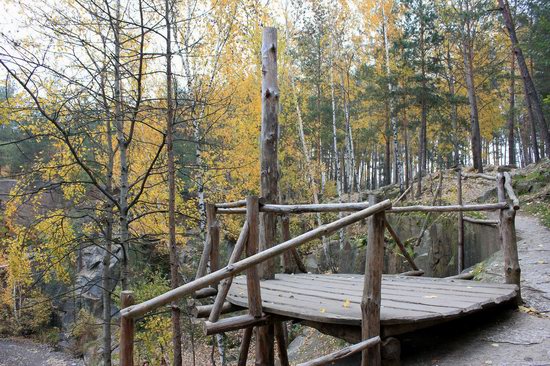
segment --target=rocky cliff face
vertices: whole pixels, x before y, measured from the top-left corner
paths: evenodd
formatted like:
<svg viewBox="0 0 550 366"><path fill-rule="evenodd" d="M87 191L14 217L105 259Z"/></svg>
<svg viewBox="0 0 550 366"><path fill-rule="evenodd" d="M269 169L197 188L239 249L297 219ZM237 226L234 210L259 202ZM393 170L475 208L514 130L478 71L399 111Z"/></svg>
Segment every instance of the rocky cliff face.
<svg viewBox="0 0 550 366"><path fill-rule="evenodd" d="M414 259L419 268L423 269L426 277L445 277L457 274L456 266L457 242L457 221L455 215L447 216L440 216L432 218L433 222L426 231L419 245L414 248ZM353 242L346 242L342 251L337 241L330 242L329 251L329 261L322 250L317 251L309 255L306 259L306 265L309 271L315 272L334 271L342 273L364 273L365 257L365 240ZM499 234L496 227L465 222L465 268L471 267L484 260L500 249ZM407 215L402 217L389 216L390 223L402 241L406 242L413 238L417 238L420 233L425 215ZM385 263L385 273L393 274L409 271L410 267L393 242L386 237ZM366 227L359 229L366 232ZM413 244L417 240L410 240Z"/></svg>

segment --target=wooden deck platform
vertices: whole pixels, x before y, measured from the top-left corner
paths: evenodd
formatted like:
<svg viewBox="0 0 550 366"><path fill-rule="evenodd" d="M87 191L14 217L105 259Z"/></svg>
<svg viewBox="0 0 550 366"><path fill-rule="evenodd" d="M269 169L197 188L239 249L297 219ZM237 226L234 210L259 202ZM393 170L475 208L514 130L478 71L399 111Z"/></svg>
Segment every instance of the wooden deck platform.
<svg viewBox="0 0 550 366"><path fill-rule="evenodd" d="M445 322L515 300L518 290L516 285L485 283L462 280L384 275L382 282L381 324L383 336L397 335ZM277 274L275 279L261 282L262 305L264 312L278 315L287 318L303 320L306 324L328 333L350 341L360 340L361 314L360 304L363 287L363 276L354 274ZM247 307L246 276L235 277L227 299L231 304Z"/></svg>

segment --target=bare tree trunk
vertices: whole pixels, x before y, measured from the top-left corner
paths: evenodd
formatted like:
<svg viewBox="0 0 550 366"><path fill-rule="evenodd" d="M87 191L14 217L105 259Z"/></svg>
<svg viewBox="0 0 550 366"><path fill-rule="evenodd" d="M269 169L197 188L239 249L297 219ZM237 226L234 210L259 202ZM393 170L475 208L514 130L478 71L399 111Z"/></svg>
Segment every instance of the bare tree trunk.
<svg viewBox="0 0 550 366"><path fill-rule="evenodd" d="M381 6L383 19L382 26L385 55L385 65L386 77L388 80L387 89L388 87L389 105L389 115L393 138L393 144L395 167L395 182L399 185L400 193L404 192L403 184L402 169L402 164L399 153L398 136L398 123L394 105L395 103L393 99L393 86L391 82L391 76L389 52L389 46L387 30L388 24L387 17L385 13L384 6Z"/></svg>
<svg viewBox="0 0 550 366"><path fill-rule="evenodd" d="M532 123L538 126L542 137L545 142L546 146L550 148L550 132L545 120L539 96L537 92L521 49L517 37L515 27L508 3L506 0L498 0L500 8L502 12L505 26L506 26L513 48L524 83L526 95L526 99L528 99L531 105L534 117L537 121Z"/></svg>
<svg viewBox="0 0 550 366"><path fill-rule="evenodd" d="M466 83L470 108L471 136L471 144L473 163L474 169L481 173L483 170L481 138L478 113L477 98L475 88L474 74L472 58L472 50L471 41L467 36L462 40L462 49ZM468 34L471 34L468 29Z"/></svg>
<svg viewBox="0 0 550 366"><path fill-rule="evenodd" d="M176 233L176 210L175 203L176 197L175 174L176 174L173 144L174 124L173 80L172 65L172 38L171 33L172 29L173 3L169 0L165 0L165 14L164 14L166 29L166 103L167 107L166 116L166 136L167 158L168 192L168 222L169 236L168 240L170 263L170 283L172 288L177 288L180 284L178 271L179 267L177 250ZM173 357L173 365L178 366L182 365L182 334L180 309L175 301L171 307L172 335Z"/></svg>
<svg viewBox="0 0 550 366"><path fill-rule="evenodd" d="M337 144L336 107L335 89L334 82L333 57L333 45L331 45L331 52L330 75L331 94L332 116L333 142L333 151L335 158L336 185L339 202L342 202L343 187L343 183L342 176L343 178L342 169L343 165L340 164L340 161ZM339 244L340 248L343 248L345 239L345 234L342 228L339 232ZM328 244L323 246L325 256L330 262L328 243L325 244ZM340 212L339 217L342 216Z"/></svg>
<svg viewBox="0 0 550 366"><path fill-rule="evenodd" d="M344 81L343 74L341 78L342 84L343 103L346 126L346 146L347 154L349 159L348 163L349 167L348 169L349 193L353 193L357 188L356 164L355 159L355 153L353 137L353 132L351 126L350 108L349 105L349 68Z"/></svg>
<svg viewBox="0 0 550 366"><path fill-rule="evenodd" d="M112 345L111 328L111 273L110 269L113 235L113 230L114 216L112 203L109 199L107 202L105 225L105 251L103 259L102 280L102 286L103 324L102 328L103 336L103 366L111 366L111 349ZM113 189L114 153L112 142L111 122L109 117L107 117L107 150L108 158L107 165L106 190L112 194ZM104 102L108 112L108 104L105 97ZM104 87L103 79L102 86Z"/></svg>
<svg viewBox="0 0 550 366"><path fill-rule="evenodd" d="M453 144L453 150L454 154L453 159L454 165L458 166L460 163L459 148L458 117L457 105L455 99L455 81L452 64L452 61L450 53L450 45L448 45L447 50L447 67L449 78L448 77L449 98L449 102L451 109L450 113L451 123L454 133L452 134Z"/></svg>
<svg viewBox="0 0 550 366"><path fill-rule="evenodd" d="M515 139L514 135L515 127L515 57L513 52L511 56L510 69L510 95L509 102L508 125L508 155L509 153L508 162L511 166L516 164L516 158Z"/></svg>
<svg viewBox="0 0 550 366"><path fill-rule="evenodd" d="M121 56L121 42L120 25L121 7L120 0L116 0L115 19L111 19L113 26L115 48L114 55L114 92L115 114L115 126L116 130L119 155L119 219L120 223L119 234L119 239L122 246L121 284L122 290L128 290L129 264L129 231L128 208L128 192L129 188L128 179L128 159L127 154L128 146L124 131L124 121L122 91Z"/></svg>

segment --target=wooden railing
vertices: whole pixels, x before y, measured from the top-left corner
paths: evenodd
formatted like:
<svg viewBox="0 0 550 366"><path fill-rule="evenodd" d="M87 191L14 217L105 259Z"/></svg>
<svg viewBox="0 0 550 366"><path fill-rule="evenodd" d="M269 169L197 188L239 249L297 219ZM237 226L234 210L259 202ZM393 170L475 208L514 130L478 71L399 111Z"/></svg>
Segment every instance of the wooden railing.
<svg viewBox="0 0 550 366"><path fill-rule="evenodd" d="M134 321L148 312L189 295L197 297L216 296L213 304L195 308L195 315L209 319L204 323L205 334L210 335L244 328L238 365L245 365L253 327L274 323L275 339L279 344L279 358L283 366L288 364L281 322L263 312L258 265L278 256L284 256L287 263L293 256L302 267L296 248L312 240L327 236L345 227L368 218L368 241L362 303L362 342L334 353L303 364L308 366L315 365L324 365L357 352L362 351L362 365L380 365L380 318L381 290L384 250L384 231L388 230L412 269L407 275L422 275L423 271L418 267L385 217L385 213L422 212L440 212L499 211L499 227L505 262L505 282L520 285L520 271L515 232L515 212L519 207L519 202L512 188L510 173L504 172L496 176L498 197L498 203L442 206L411 206L393 207L390 200L378 202L376 196L369 196L369 202L355 203L289 205L261 204L259 197L251 196L241 201L207 205L207 237L195 280L142 303L134 305L132 292L124 291L121 296L120 360L122 366L133 366L133 351ZM283 242L271 248L258 252L259 242L259 212L271 212L287 218L289 214L327 212L352 212L349 215L292 238L288 229L283 227ZM246 218L235 246L226 266L219 269L219 229L218 214L245 214ZM242 309L225 302L234 277L246 270L248 301L248 314L221 319L220 315ZM240 259L244 252L247 258ZM206 273L210 262L210 273ZM256 352L262 352L261 346Z"/></svg>
<svg viewBox="0 0 550 366"><path fill-rule="evenodd" d="M372 216L383 223L384 211L391 208L391 201L387 200L371 205L365 205L364 209L309 231L261 252L257 252L259 237L259 213L261 209L258 197L251 196L246 199L246 220L228 265L198 277L193 281L139 304L133 304L128 299L132 298L131 292L124 292L121 312L120 351L121 366L133 365L134 320L155 309L216 284L223 280L209 315L209 319L205 324L206 334L214 334L242 328L246 329L271 322L270 316L263 313L261 302L260 279L257 272L257 265L315 239L329 235L347 226ZM369 237L369 241L376 239L369 247L371 251L377 246L377 253L369 255L365 279L370 285L366 287L369 292L366 305L373 319L377 317L377 325L370 325L368 332L379 334L379 313L383 244L383 232L378 228ZM245 270L247 271L248 314L219 320L232 279ZM210 249L216 240L216 225L208 225L209 232L204 253L218 255ZM251 331L247 330L241 347L248 347L250 343ZM198 270L203 271L207 260L203 258ZM247 258L238 260L245 247ZM248 349L241 351L241 358L248 354ZM245 359L239 361L239 365L247 363ZM278 347L286 351L287 347ZM378 307L378 316L375 310ZM215 219L215 215L210 216Z"/></svg>

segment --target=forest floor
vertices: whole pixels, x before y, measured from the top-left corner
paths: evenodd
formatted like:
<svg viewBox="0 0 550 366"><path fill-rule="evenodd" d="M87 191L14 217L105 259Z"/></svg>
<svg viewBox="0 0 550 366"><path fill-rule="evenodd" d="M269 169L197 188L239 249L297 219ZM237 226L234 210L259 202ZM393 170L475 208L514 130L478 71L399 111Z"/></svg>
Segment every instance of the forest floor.
<svg viewBox="0 0 550 366"><path fill-rule="evenodd" d="M65 353L55 351L50 347L46 345L33 342L31 340L19 338L0 338L0 366L79 366L84 365L82 361L73 358Z"/></svg>

